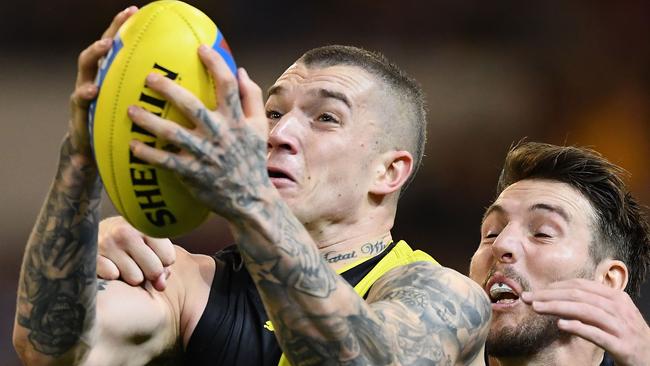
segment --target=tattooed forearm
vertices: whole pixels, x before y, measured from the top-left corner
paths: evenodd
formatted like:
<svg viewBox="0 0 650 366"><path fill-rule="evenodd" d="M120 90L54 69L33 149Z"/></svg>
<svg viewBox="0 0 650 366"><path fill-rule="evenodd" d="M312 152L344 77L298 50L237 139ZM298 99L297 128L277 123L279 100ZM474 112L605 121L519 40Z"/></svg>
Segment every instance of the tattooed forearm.
<svg viewBox="0 0 650 366"><path fill-rule="evenodd" d="M265 216L270 218L267 223L265 235L259 235L256 231L240 228L237 239L248 269L259 288L269 315L272 320L284 351L294 365L325 364L389 364L392 359L392 349L386 346L389 341L383 337L381 324L366 304L343 279L334 272L320 253L309 235L283 202L278 201Z"/></svg>
<svg viewBox="0 0 650 366"><path fill-rule="evenodd" d="M380 324L371 320L371 317L360 308L358 314L345 317L335 315L327 316L315 316L307 318L296 318L295 313L280 317L281 321L290 321L286 323L280 323L281 339L285 340L283 346L285 353L291 360L293 365L336 365L340 364L387 365L394 361L393 351L387 345L390 341L386 336ZM317 324L322 328L329 330L316 336L305 329L295 328L300 325Z"/></svg>
<svg viewBox="0 0 650 366"><path fill-rule="evenodd" d="M60 356L79 344L84 333L90 329L94 316L94 301L97 288L95 271L98 212L101 188L95 164L90 157L76 151L67 137L62 146L58 172L26 247L22 267L18 293L17 324L27 330L29 342L34 349L45 355Z"/></svg>
<svg viewBox="0 0 650 366"><path fill-rule="evenodd" d="M243 233L238 240L240 249L254 278L263 283L268 282L285 286L288 291L300 293L311 297L326 298L336 289L338 277L329 267L320 254L308 233L291 212L284 202L276 201L270 210L262 216L271 218L264 224L256 225L265 227L262 239L267 245L260 245L260 238L245 228L239 232Z"/></svg>
<svg viewBox="0 0 650 366"><path fill-rule="evenodd" d="M373 306L381 315L388 327L393 329L403 351L400 355L400 362L410 364L420 359L432 360L438 364L446 364L447 360L460 360L466 363L472 360L482 348L488 330L491 313L491 305L482 290L468 279L449 269L423 262L418 262L399 268L383 278L374 285L368 300L374 302Z"/></svg>
<svg viewBox="0 0 650 366"><path fill-rule="evenodd" d="M259 289L285 354L294 365L329 364L449 364L469 362L477 356L484 341L490 316L490 304L482 290L465 277L455 272L427 262L419 262L400 267L383 276L374 286L367 303L345 282L330 269L326 260L321 257L308 235L284 205L276 205L267 216L278 230L265 236L240 234L238 241L247 266ZM367 251L383 250L380 245L366 245Z"/></svg>

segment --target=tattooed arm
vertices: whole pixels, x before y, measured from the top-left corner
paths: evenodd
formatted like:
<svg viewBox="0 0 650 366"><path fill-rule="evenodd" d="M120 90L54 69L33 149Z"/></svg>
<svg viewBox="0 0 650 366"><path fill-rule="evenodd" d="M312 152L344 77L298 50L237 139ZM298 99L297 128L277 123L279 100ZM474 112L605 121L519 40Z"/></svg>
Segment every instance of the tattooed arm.
<svg viewBox="0 0 650 366"><path fill-rule="evenodd" d="M101 186L90 148L86 123L88 102L96 95L97 89L93 84L98 59L107 52L117 28L137 9L129 8L117 15L101 41L96 42L80 54L76 87L71 99L72 110L69 131L62 145L57 173L25 249L19 283L17 306L13 337L14 345L24 363L31 365L62 365L85 364L89 365L142 364L175 343L174 329L170 308L160 295L150 296L148 290L119 283L110 284L104 283L98 284L96 280L97 232ZM141 353L135 347L123 348L141 344Z"/></svg>
<svg viewBox="0 0 650 366"><path fill-rule="evenodd" d="M399 347L403 349L399 360L401 364L417 364L424 360L431 360L438 364L446 364L450 361L464 365L483 364L483 348L489 327L491 312L491 305L483 290L468 278L453 270L425 262L419 262L398 268L384 275L373 287L368 298L370 305L378 314L389 334L394 335Z"/></svg>
<svg viewBox="0 0 650 366"><path fill-rule="evenodd" d="M321 257L310 237L284 204L278 201L275 207L260 217L260 222L235 227L235 234L249 270L259 289L283 350L293 365L332 364L389 365L403 364L483 365L482 352L489 325L491 305L483 290L468 278L452 270L426 262L418 262L397 268L385 274L373 287L366 303L341 276L336 275ZM269 230L260 229L268 226Z"/></svg>
<svg viewBox="0 0 650 366"><path fill-rule="evenodd" d="M37 354L59 356L67 363L80 358L87 350L88 340L82 337L90 332L94 315L94 302L96 287L94 270L96 253L96 234L101 187L94 164L88 156L78 152L69 136L63 142L58 173L26 247L19 284L16 320L14 331L14 342L19 353L27 363Z"/></svg>
<svg viewBox="0 0 650 366"><path fill-rule="evenodd" d="M148 75L147 85L185 112L195 125L191 130L138 108L129 109L130 116L135 123L181 148L179 152L158 150L133 140L131 147L134 155L146 161L175 171L198 198L215 212L228 219L248 269L258 288L283 350L294 365L325 364L405 364L414 363L461 364L482 363L477 357L486 336L490 313L490 304L482 289L465 277L449 270L423 263L410 265L386 275L371 295L371 303L367 303L339 276L332 270L321 256L314 241L271 185L266 170L266 143L255 130L267 123L261 99L261 91L241 69L238 81L232 76L224 62L214 51L202 46L198 52L218 86L219 108L211 112L187 90L156 74Z"/></svg>

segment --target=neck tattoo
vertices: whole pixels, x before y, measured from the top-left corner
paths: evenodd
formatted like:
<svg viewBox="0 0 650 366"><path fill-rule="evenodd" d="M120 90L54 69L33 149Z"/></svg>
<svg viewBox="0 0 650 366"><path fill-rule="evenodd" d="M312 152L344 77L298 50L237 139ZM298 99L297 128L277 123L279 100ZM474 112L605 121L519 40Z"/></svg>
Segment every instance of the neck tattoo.
<svg viewBox="0 0 650 366"><path fill-rule="evenodd" d="M329 263L336 263L345 260L353 259L358 258L357 250L352 250L350 251L338 253L335 251L326 252L324 255L324 259ZM388 244L383 241L378 241L376 242L371 242L365 243L360 247L360 251L362 255L368 256L372 256L376 255L380 253L386 248Z"/></svg>

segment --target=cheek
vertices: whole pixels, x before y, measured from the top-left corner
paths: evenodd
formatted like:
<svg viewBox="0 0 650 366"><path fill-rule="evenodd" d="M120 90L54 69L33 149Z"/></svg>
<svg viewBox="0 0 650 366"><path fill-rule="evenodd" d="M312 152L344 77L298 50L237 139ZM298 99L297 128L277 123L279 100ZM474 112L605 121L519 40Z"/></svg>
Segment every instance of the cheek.
<svg viewBox="0 0 650 366"><path fill-rule="evenodd" d="M310 158L313 163L310 168L313 174L318 174L329 183L339 185L343 183L354 182L359 182L361 177L367 176L369 167L367 153L368 152L351 148L344 146L338 145L325 149L315 150Z"/></svg>
<svg viewBox="0 0 650 366"><path fill-rule="evenodd" d="M477 283L482 284L490 268L491 262L491 251L488 246L481 246L474 254L471 259L469 271L469 277Z"/></svg>
<svg viewBox="0 0 650 366"><path fill-rule="evenodd" d="M537 246L527 254L528 257L527 266L532 276L540 278L546 278L550 282L572 276L575 271L584 267L586 251L582 251L568 243L558 243L551 247Z"/></svg>

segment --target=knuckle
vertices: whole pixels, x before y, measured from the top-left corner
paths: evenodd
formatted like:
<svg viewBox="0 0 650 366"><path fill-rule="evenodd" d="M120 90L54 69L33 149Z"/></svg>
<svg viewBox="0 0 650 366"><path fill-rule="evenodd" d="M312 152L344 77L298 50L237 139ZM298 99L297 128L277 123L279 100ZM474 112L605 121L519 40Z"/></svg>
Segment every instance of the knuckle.
<svg viewBox="0 0 650 366"><path fill-rule="evenodd" d="M236 78L230 73L224 73L219 75L219 77L218 84L223 88L226 90L232 90L237 88L238 84Z"/></svg>
<svg viewBox="0 0 650 366"><path fill-rule="evenodd" d="M142 272L140 271L130 271L125 274L123 274L123 280L129 284L133 286L135 286L140 285L143 281L144 283L144 276Z"/></svg>
<svg viewBox="0 0 650 366"><path fill-rule="evenodd" d="M113 18L112 23L114 23L110 25L112 25L119 22L121 19L123 12L118 12Z"/></svg>
<svg viewBox="0 0 650 366"><path fill-rule="evenodd" d="M172 265L175 261L175 256L172 254L166 253L162 253L164 254L161 254L160 258L163 265L166 266Z"/></svg>
<svg viewBox="0 0 650 366"><path fill-rule="evenodd" d="M163 260L163 264L167 266L171 265L171 264L175 263L176 259L176 252L174 247L172 243L169 239L166 239L163 244L164 244L161 259Z"/></svg>
<svg viewBox="0 0 650 366"><path fill-rule="evenodd" d="M90 47L89 47L80 52L77 59L77 63L81 66L86 64L89 57L90 49Z"/></svg>
<svg viewBox="0 0 650 366"><path fill-rule="evenodd" d="M116 240L123 241L127 241L132 240L137 232L133 228L128 225L124 224L117 224L111 228L111 236Z"/></svg>
<svg viewBox="0 0 650 366"><path fill-rule="evenodd" d="M113 280L119 278L119 271L115 265L109 259L102 255L97 255L97 275L101 278L108 280Z"/></svg>
<svg viewBox="0 0 650 366"><path fill-rule="evenodd" d="M141 153L141 149L139 145L140 144L133 144L135 145L131 145L130 148L133 154L136 156L140 157Z"/></svg>
<svg viewBox="0 0 650 366"><path fill-rule="evenodd" d="M568 294L570 299L573 300L579 300L581 297L581 291L577 289L571 289Z"/></svg>
<svg viewBox="0 0 650 366"><path fill-rule="evenodd" d="M129 260L124 261L118 266L121 271L122 279L126 282L132 285L138 285L144 281L144 274L141 269L133 260L129 259Z"/></svg>
<svg viewBox="0 0 650 366"><path fill-rule="evenodd" d="M184 104L179 107L182 109L184 115L188 116L192 116L196 115L197 112L196 112L198 109L200 109L193 105Z"/></svg>
<svg viewBox="0 0 650 366"><path fill-rule="evenodd" d="M162 264L158 262L159 263L153 263L151 264L153 265L146 269L145 276L146 274L147 279L152 280L154 280L158 278L163 272L163 268Z"/></svg>
<svg viewBox="0 0 650 366"><path fill-rule="evenodd" d="M109 236L101 234L98 237L98 253L102 256L107 258L109 257L108 253L110 253L110 250L114 248L116 246L115 243L110 236Z"/></svg>
<svg viewBox="0 0 650 366"><path fill-rule="evenodd" d="M119 250L124 251L128 251L128 249L131 245L132 244L125 240L120 240L116 239L115 241L114 239L114 244L113 246Z"/></svg>
<svg viewBox="0 0 650 366"><path fill-rule="evenodd" d="M78 57L77 61L80 68L91 67L95 67L99 59L102 54L102 40L97 40L85 49L81 51Z"/></svg>
<svg viewBox="0 0 650 366"><path fill-rule="evenodd" d="M172 125L164 127L161 131L161 134L160 134L163 139L170 141L174 140L175 137L183 134L183 131L177 127L175 126L170 126Z"/></svg>

